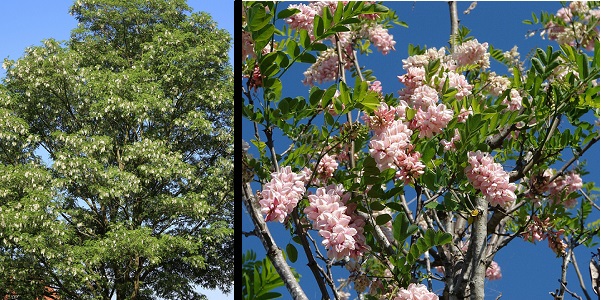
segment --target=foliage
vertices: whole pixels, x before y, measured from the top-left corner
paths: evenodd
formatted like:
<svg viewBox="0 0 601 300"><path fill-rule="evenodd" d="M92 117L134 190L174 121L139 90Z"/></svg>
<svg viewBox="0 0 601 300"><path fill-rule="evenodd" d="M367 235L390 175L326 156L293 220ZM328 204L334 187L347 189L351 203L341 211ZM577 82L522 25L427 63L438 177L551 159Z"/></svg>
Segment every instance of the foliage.
<svg viewBox="0 0 601 300"><path fill-rule="evenodd" d="M428 49L410 44L404 74L398 78L405 86L399 97L379 92L373 73L359 66L357 52L366 53L371 44L385 55L386 33L382 28L401 23L393 12L381 4L372 2L294 4L279 10L281 3L245 2L243 6L243 73L245 78L243 116L254 132L250 153L246 165L254 176L251 185L258 190L257 197L248 196L246 200L262 207L264 212L285 214L284 225L289 228L294 241L302 245L307 258L319 261L320 267L309 264L324 298L337 297L346 292L333 284L330 268L343 264L350 272L345 284L353 284L356 292L366 294L367 287L379 297L393 298L407 291L411 283L442 281L444 297L482 299L485 273L493 264L494 256L511 242L534 242L533 231L544 230L540 240L548 239L550 248L566 262L577 246L595 247L599 222L588 222L597 188L591 183L566 182L587 173L584 164L574 164L599 138L598 126L582 120L599 114L599 41L577 36L575 43L533 50L534 55L524 62L515 49L505 52L476 40L464 26L451 42L454 47ZM429 87L436 96L433 106L444 111L436 131L422 125L437 117L424 118L424 97L415 96L417 87ZM310 86L307 95L283 96L285 89L292 84L286 78L292 65L308 65L303 83ZM295 207L283 206L276 187L296 184L301 181L307 191ZM381 155L378 146L394 144L404 161ZM510 70L506 76L489 71L489 57L502 63ZM332 224L345 219L337 236L348 241L334 246ZM282 182L277 170L290 166L295 173L290 182ZM467 172L486 162L491 163L482 169L497 170L491 175ZM489 199L501 193L512 200L499 205ZM387 122L398 126L385 133L376 130ZM328 252L324 256L320 242L310 243L318 233ZM586 26L598 29L598 18L590 17ZM253 296L247 282L243 288L246 296ZM372 32L377 32L379 44L372 44L374 39ZM406 198L414 196L416 201L409 203ZM393 131L395 139L385 140ZM410 67L422 67L421 73Z"/></svg>

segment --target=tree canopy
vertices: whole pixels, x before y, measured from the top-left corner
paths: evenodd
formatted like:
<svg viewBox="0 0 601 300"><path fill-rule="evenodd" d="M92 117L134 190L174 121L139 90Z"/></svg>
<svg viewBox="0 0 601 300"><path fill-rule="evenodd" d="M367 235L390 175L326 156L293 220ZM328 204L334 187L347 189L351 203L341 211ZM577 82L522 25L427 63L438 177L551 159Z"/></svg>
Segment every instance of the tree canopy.
<svg viewBox="0 0 601 300"><path fill-rule="evenodd" d="M193 12L184 0L162 1L77 0L69 11L80 22L68 41L44 40L42 45L27 48L17 61L5 60L6 76L0 88L0 169L0 278L0 293L13 293L32 299L48 292L46 286L54 289L61 299L146 299L157 297L175 299L201 298L195 285L228 291L233 279L232 124L233 118L232 73L227 54L231 37L205 13Z"/></svg>

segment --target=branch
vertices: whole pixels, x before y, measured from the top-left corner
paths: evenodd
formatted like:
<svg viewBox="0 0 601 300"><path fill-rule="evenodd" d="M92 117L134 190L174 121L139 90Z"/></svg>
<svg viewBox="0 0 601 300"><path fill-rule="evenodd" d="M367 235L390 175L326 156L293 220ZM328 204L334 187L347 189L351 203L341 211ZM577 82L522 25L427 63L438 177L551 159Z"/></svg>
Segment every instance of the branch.
<svg viewBox="0 0 601 300"><path fill-rule="evenodd" d="M582 275L580 271L576 260L575 254L572 250L571 257L572 263L576 272L576 274L578 278L580 286L587 300L591 300L591 298L587 291L583 280Z"/></svg>
<svg viewBox="0 0 601 300"><path fill-rule="evenodd" d="M457 5L456 1L449 1L448 3L449 7L451 26L451 34L450 41L452 52L455 52L456 46L456 38L458 34L458 27L459 23L457 11Z"/></svg>
<svg viewBox="0 0 601 300"><path fill-rule="evenodd" d="M243 193L244 191L243 201L249 214L250 214L258 236L267 252L267 255L276 269L293 299L298 300L309 300L294 276L281 251L276 244L265 222L262 217L260 210L253 204L256 200L252 193L252 191L249 183L245 183L243 186Z"/></svg>

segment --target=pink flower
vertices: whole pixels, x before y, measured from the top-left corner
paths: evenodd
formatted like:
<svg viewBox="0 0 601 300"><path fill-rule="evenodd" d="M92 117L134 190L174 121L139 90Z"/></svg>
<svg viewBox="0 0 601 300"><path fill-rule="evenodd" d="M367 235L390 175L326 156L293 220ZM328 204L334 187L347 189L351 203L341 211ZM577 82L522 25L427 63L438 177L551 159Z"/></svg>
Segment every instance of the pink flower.
<svg viewBox="0 0 601 300"><path fill-rule="evenodd" d="M502 104L507 105L508 105L508 110L512 111L516 111L521 109L522 105L522 98L518 91L514 89L511 89L509 96L509 102L507 99L503 99L503 100Z"/></svg>
<svg viewBox="0 0 601 300"><path fill-rule="evenodd" d="M416 110L420 108L425 111L431 106L435 106L438 101L438 95L437 91L433 88L427 85L423 85L414 89L409 101L407 101L408 105Z"/></svg>
<svg viewBox="0 0 601 300"><path fill-rule="evenodd" d="M435 300L439 299L437 295L429 291L425 285L412 283L405 289L401 287L394 299L395 300Z"/></svg>
<svg viewBox="0 0 601 300"><path fill-rule="evenodd" d="M441 145L443 145L444 149L444 151L455 150L456 150L454 143L456 141L460 140L460 133L458 129L456 127L454 131L454 135L451 139L451 141L447 141L446 139L441 140Z"/></svg>
<svg viewBox="0 0 601 300"><path fill-rule="evenodd" d="M491 261L490 265L488 267L485 272L485 277L489 280L498 280L502 278L501 270L500 266L494 261Z"/></svg>
<svg viewBox="0 0 601 300"><path fill-rule="evenodd" d="M552 182L548 183L545 187L545 191L548 192L550 198L553 202L555 204L561 203L564 207L569 208L573 208L577 203L577 199L573 198L565 197L568 195L582 188L582 180L579 174L572 171L564 175L558 177ZM544 172L543 176L548 180L555 174L554 170L549 169Z"/></svg>
<svg viewBox="0 0 601 300"><path fill-rule="evenodd" d="M255 91L260 87L262 87L262 74L260 73L260 69L258 65L255 65L253 72L250 78L249 79L249 88L254 89Z"/></svg>
<svg viewBox="0 0 601 300"><path fill-rule="evenodd" d="M424 67L410 67L407 69L407 73L401 76L397 76L398 80L405 85L407 89L412 90L422 85L426 75Z"/></svg>
<svg viewBox="0 0 601 300"><path fill-rule="evenodd" d="M392 125L387 127L380 133L375 135L369 143L370 148L369 153L375 160L379 169L382 171L390 168L394 168L397 156L402 155L408 147L412 147L410 143L410 138L413 132L400 120L395 120Z"/></svg>
<svg viewBox="0 0 601 300"><path fill-rule="evenodd" d="M325 154L321 159L318 164L317 167L317 172L319 177L325 180L333 176L334 171L337 169L338 165L334 156L331 156L327 154Z"/></svg>
<svg viewBox="0 0 601 300"><path fill-rule="evenodd" d="M288 9L289 8L295 8L301 11L283 20L292 28L296 30L305 29L312 35L313 27L313 21L314 17L317 12L314 8L308 5L302 4L296 5L289 5Z"/></svg>
<svg viewBox="0 0 601 300"><path fill-rule="evenodd" d="M331 81L336 79L339 75L338 64L338 56L336 52L333 48L329 48L328 50L321 52L315 63L308 68L304 73L305 78L302 80L303 84L313 86L315 83L320 84L327 81ZM344 67L346 69L350 68L350 63L346 62Z"/></svg>
<svg viewBox="0 0 601 300"><path fill-rule="evenodd" d="M418 109L416 114L412 120L410 124L412 129L417 129L419 132L419 138L430 138L437 134L441 133L442 131L453 118L453 111L449 109L443 104L438 104L437 106L433 105L427 107L426 110Z"/></svg>
<svg viewBox="0 0 601 300"><path fill-rule="evenodd" d="M276 172L272 173L272 178L270 182L266 183L261 193L261 199L259 202L262 213L266 215L265 220L270 221L276 220L283 223L286 217L296 206L306 190L303 182L304 176L292 172L290 165L285 167L280 169L280 172Z"/></svg>
<svg viewBox="0 0 601 300"><path fill-rule="evenodd" d="M371 83L370 82L369 90L372 91L376 92L381 95L382 95L382 89L381 82L379 81L375 81Z"/></svg>
<svg viewBox="0 0 601 300"><path fill-rule="evenodd" d="M473 115L473 111L470 107L469 109L461 108L459 115L457 117L459 123L464 123L470 115Z"/></svg>
<svg viewBox="0 0 601 300"><path fill-rule="evenodd" d="M403 180L404 184L409 184L411 181L411 179L417 178L423 174L424 172L425 165L420 161L421 155L419 152L412 152L408 153L402 150L395 159L396 164L399 169L396 174L396 178Z"/></svg>
<svg viewBox="0 0 601 300"><path fill-rule="evenodd" d="M254 45L252 40L251 33L243 30L242 35L242 61L244 62L248 56L254 57L255 56L254 51Z"/></svg>
<svg viewBox="0 0 601 300"><path fill-rule="evenodd" d="M477 39L469 40L458 46L452 56L457 62L457 66L464 66L472 64L477 64L482 68L486 69L490 67L490 61L489 59L490 55L487 51L488 49L488 44L484 43L480 44Z"/></svg>
<svg viewBox="0 0 601 300"><path fill-rule="evenodd" d="M379 106L373 112L374 116L364 115L363 119L368 127L373 130L376 135L387 129L389 127L394 123L396 114L396 109L393 107L389 107L385 102L381 102Z"/></svg>
<svg viewBox="0 0 601 300"><path fill-rule="evenodd" d="M547 236L546 231L549 226L550 218L546 218L543 222L537 216L533 216L532 221L528 226L523 234L524 240L533 242L540 241L544 240Z"/></svg>
<svg viewBox="0 0 601 300"><path fill-rule="evenodd" d="M372 44L377 47L378 51L385 55L388 54L390 50L395 50L394 46L397 42L393 40L393 35L389 34L388 29L384 28L381 24L373 23L375 24L370 24L363 27L360 32L361 36L369 38Z"/></svg>
<svg viewBox="0 0 601 300"><path fill-rule="evenodd" d="M487 153L483 153L478 150L477 152L468 152L468 165L465 170L468 179L475 188L481 191L491 205L494 206L498 205L503 206L507 206L514 202L516 198L514 192L516 188L515 184L509 182L509 174L505 172L499 163L495 163L492 157Z"/></svg>
<svg viewBox="0 0 601 300"><path fill-rule="evenodd" d="M510 87L511 83L506 77L501 76L497 76L495 72L491 72L489 76L487 81L488 85L487 84L486 90L490 92L493 95L498 97L499 96L506 90Z"/></svg>
<svg viewBox="0 0 601 300"><path fill-rule="evenodd" d="M309 206L304 209L304 212L313 223L313 229L319 230L319 234L325 239L321 242L328 250L328 257L334 259L338 260L348 256L355 258L362 255L369 248L365 243L365 238L363 234L364 219L349 212L343 201L347 201L348 198L341 185L318 188L315 194L308 196L309 202ZM342 199L340 194L343 194Z"/></svg>
<svg viewBox="0 0 601 300"><path fill-rule="evenodd" d="M459 74L453 71L444 73L443 78L446 76L446 80L448 83L450 88L453 88L457 89L457 93L455 95L455 99L459 100L470 95L471 95L472 85L469 84L463 74ZM441 81L439 87L441 90L446 81Z"/></svg>

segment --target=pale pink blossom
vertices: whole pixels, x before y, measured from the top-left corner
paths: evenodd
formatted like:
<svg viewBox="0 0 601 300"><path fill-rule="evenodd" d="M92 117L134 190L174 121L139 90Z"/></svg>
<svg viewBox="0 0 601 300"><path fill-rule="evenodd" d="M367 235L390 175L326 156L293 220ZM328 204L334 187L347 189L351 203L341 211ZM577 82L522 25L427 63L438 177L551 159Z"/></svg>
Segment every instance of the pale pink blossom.
<svg viewBox="0 0 601 300"><path fill-rule="evenodd" d="M579 174L572 171L565 174L557 177L553 182L548 182L545 187L545 191L549 194L549 199L551 199L555 205L561 203L564 207L569 208L573 208L578 203L576 198L565 197L568 195L582 188L583 183L581 178ZM555 170L548 169L542 174L547 180L551 178L555 174Z"/></svg>
<svg viewBox="0 0 601 300"><path fill-rule="evenodd" d="M443 78L446 77L446 82L448 82L448 87L457 89L457 93L455 95L455 99L459 100L472 94L471 91L474 88L468 82L463 74L459 74L453 71L444 73ZM439 88L442 89L445 83L445 80L441 80Z"/></svg>
<svg viewBox="0 0 601 300"><path fill-rule="evenodd" d="M276 220L283 223L286 217L296 206L305 193L305 185L303 181L304 176L292 172L290 165L280 169L280 172L273 172L270 182L266 183L261 193L261 199L259 203L261 207L261 212L266 215L265 220L270 221Z"/></svg>
<svg viewBox="0 0 601 300"><path fill-rule="evenodd" d="M425 166L420 160L421 156L421 153L414 151L412 152L400 151L395 158L396 165L399 169L396 173L396 178L402 180L406 184L410 184L411 180L417 178L423 174Z"/></svg>
<svg viewBox="0 0 601 300"><path fill-rule="evenodd" d="M367 24L363 26L360 32L360 35L369 39L373 45L377 47L378 51L385 55L389 53L390 50L395 50L394 46L396 43L393 38L393 36L389 33L387 28L385 28L380 24L374 23L376 24Z"/></svg>
<svg viewBox="0 0 601 300"><path fill-rule="evenodd" d="M485 275L486 279L491 280L498 280L502 278L501 270L500 266L494 261L491 261L490 265L487 268L485 272Z"/></svg>
<svg viewBox="0 0 601 300"><path fill-rule="evenodd" d="M395 168L398 156L403 154L411 145L410 138L413 132L400 120L395 120L392 125L385 128L381 133L374 135L374 136L369 143L369 153L375 160L378 167L381 171L391 168Z"/></svg>
<svg viewBox="0 0 601 300"><path fill-rule="evenodd" d="M371 91L373 91L377 93L381 96L382 94L382 89L381 82L379 81L375 81L371 83L370 82L369 89Z"/></svg>
<svg viewBox="0 0 601 300"><path fill-rule="evenodd" d="M532 242L541 241L545 239L547 235L546 231L550 224L550 218L546 218L543 222L538 216L533 216L531 223L528 224L524 233L522 233L524 240L530 241Z"/></svg>
<svg viewBox="0 0 601 300"><path fill-rule="evenodd" d="M460 112L457 117L459 123L464 123L470 115L473 115L473 111L470 106L470 108L469 109L461 108Z"/></svg>
<svg viewBox="0 0 601 300"><path fill-rule="evenodd" d="M477 39L473 39L465 42L461 45L457 46L455 51L452 55L453 59L456 60L458 66L465 66L473 64L477 64L482 68L486 69L490 67L490 55L488 52L488 43L479 43Z"/></svg>
<svg viewBox="0 0 601 300"><path fill-rule="evenodd" d="M490 92L493 95L497 97L501 95L503 92L509 88L511 84L510 80L503 76L497 76L495 72L491 72L489 75L487 82L486 90Z"/></svg>
<svg viewBox="0 0 601 300"><path fill-rule="evenodd" d="M438 95L437 91L433 88L427 85L423 85L414 89L412 94L407 102L410 107L416 110L420 108L424 111L428 110L428 108L432 106L436 106L438 99Z"/></svg>
<svg viewBox="0 0 601 300"><path fill-rule="evenodd" d="M252 40L251 33L243 30L242 33L242 61L244 62L248 56L253 57L255 57L254 50L254 45Z"/></svg>
<svg viewBox="0 0 601 300"><path fill-rule="evenodd" d="M516 111L521 109L522 107L522 98L519 92L515 89L511 89L509 96L509 101L505 98L502 103L503 104L508 106L508 110L512 111Z"/></svg>
<svg viewBox="0 0 601 300"><path fill-rule="evenodd" d="M396 108L388 106L385 102L381 102L379 106L373 112L374 116L370 116L365 113L362 118L366 124L367 127L374 131L375 135L379 134L394 123L396 114Z"/></svg>
<svg viewBox="0 0 601 300"><path fill-rule="evenodd" d="M250 89L254 89L255 91L260 87L262 87L262 75L260 71L260 69L258 65L255 65L253 72L250 77L248 82L249 86Z"/></svg>
<svg viewBox="0 0 601 300"><path fill-rule="evenodd" d="M348 207L344 205L343 199L351 196L340 196L340 194L349 194L344 192L341 185L331 185L325 188L318 188L315 194L308 196L309 202L309 206L304 209L304 212L313 223L313 229L319 230L319 234L325 239L321 242L328 250L328 257L334 259L338 260L348 256L355 258L360 256L369 248L365 243L365 238L363 234L364 219L349 211Z"/></svg>
<svg viewBox="0 0 601 300"><path fill-rule="evenodd" d="M418 138L430 138L437 134L441 133L442 131L453 118L453 111L442 104L428 106L425 111L418 107L416 114L412 120L410 128L419 131Z"/></svg>
<svg viewBox="0 0 601 300"><path fill-rule="evenodd" d="M324 180L328 180L327 179L332 177L334 172L337 168L338 167L338 163L335 158L336 157L325 154L321 159L318 164L317 167L317 172L318 176Z"/></svg>
<svg viewBox="0 0 601 300"><path fill-rule="evenodd" d="M308 68L304 73L305 78L302 80L303 84L313 86L315 83L320 84L324 82L329 81L335 80L339 76L338 61L338 56L333 48L329 48L328 50L321 52L315 63ZM350 63L345 62L344 68L346 69L350 68Z"/></svg>
<svg viewBox="0 0 601 300"><path fill-rule="evenodd" d="M478 150L477 152L468 152L468 161L469 165L466 167L465 172L470 182L476 189L481 191L489 203L493 206L499 205L503 207L510 205L515 201L516 197L514 193L516 186L514 183L509 183L509 174L505 172L500 164L494 162L493 157L487 153L483 153Z"/></svg>
<svg viewBox="0 0 601 300"><path fill-rule="evenodd" d="M424 67L409 67L406 74L397 77L399 81L405 85L408 90L412 90L422 85L426 75Z"/></svg>
<svg viewBox="0 0 601 300"><path fill-rule="evenodd" d="M455 144L454 143L459 140L460 140L460 133L458 129L456 128L455 128L454 132L454 136L451 139L451 141L447 141L446 139L441 140L441 145L443 145L444 149L444 151L455 150L456 150Z"/></svg>
<svg viewBox="0 0 601 300"><path fill-rule="evenodd" d="M301 11L283 20L292 28L296 30L305 29L312 35L313 23L314 17L317 12L313 6L302 4L297 4L299 5L293 4L295 5L289 5L288 8L295 8Z"/></svg>
<svg viewBox="0 0 601 300"><path fill-rule="evenodd" d="M397 294L394 298L394 300L439 300L438 295L429 291L425 285L421 284L411 283L406 289L401 287Z"/></svg>

